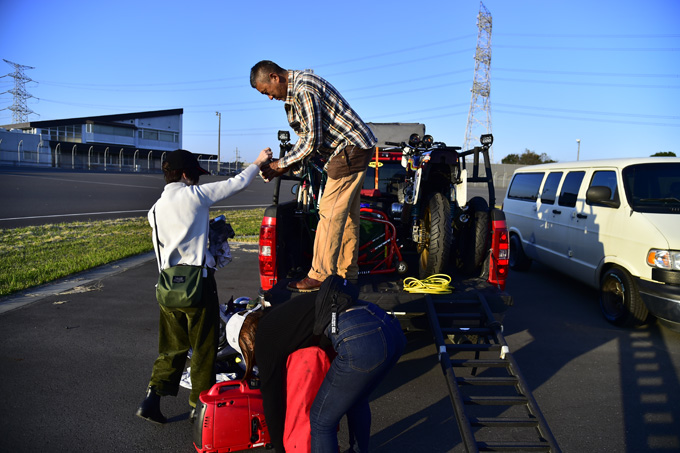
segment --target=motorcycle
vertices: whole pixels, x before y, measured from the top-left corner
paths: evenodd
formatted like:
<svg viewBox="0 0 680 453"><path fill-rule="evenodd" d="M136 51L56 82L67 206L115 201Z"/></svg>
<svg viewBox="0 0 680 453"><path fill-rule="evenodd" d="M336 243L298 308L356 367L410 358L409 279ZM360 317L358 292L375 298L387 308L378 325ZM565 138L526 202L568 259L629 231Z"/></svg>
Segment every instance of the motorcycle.
<svg viewBox="0 0 680 453"><path fill-rule="evenodd" d="M421 279L434 274L445 273L449 264L453 263L455 268L471 275L481 270L485 256L489 227L489 206L495 203L492 177L479 175L479 153L484 155L487 175L491 175L488 150L494 140L491 134L482 136L482 146L461 153L461 147L449 146L442 142L435 142L431 135L412 134L407 143L384 142L402 151L401 164L405 171L402 181L397 182L398 203L392 205L392 214L400 214L401 222L406 226L405 235L415 245L418 256L418 271ZM467 188L469 182L483 182L489 185L489 203L482 196L467 200ZM469 176L466 167L466 156L474 157L473 174Z"/></svg>

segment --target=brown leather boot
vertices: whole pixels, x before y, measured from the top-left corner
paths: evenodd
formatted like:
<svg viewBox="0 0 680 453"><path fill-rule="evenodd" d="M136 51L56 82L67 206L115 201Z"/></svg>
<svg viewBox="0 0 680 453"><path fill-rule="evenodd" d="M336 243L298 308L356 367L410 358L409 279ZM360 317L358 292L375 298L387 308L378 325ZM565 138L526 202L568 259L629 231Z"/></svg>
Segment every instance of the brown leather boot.
<svg viewBox="0 0 680 453"><path fill-rule="evenodd" d="M300 292L302 293L318 291L320 287L323 282L309 277L308 277L296 282L291 282L287 287L288 290L295 292Z"/></svg>

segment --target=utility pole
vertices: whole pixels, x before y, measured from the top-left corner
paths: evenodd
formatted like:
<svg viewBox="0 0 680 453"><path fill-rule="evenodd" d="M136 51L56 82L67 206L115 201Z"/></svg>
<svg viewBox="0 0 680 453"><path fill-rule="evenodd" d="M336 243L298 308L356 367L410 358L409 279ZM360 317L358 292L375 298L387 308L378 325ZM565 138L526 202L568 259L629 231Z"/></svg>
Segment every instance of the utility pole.
<svg viewBox="0 0 680 453"><path fill-rule="evenodd" d="M577 139L577 161L579 161L580 153L580 144L581 140L579 139Z"/></svg>
<svg viewBox="0 0 680 453"><path fill-rule="evenodd" d="M475 146L481 144L479 138L482 134L492 134L490 104L490 79L492 16L481 1L477 22L478 28L477 45L475 55L475 69L473 81L471 101L465 136L463 150L468 150ZM492 148L489 148L489 159L493 162ZM475 133L475 128L482 129L481 133Z"/></svg>
<svg viewBox="0 0 680 453"><path fill-rule="evenodd" d="M14 67L14 73L5 75L4 77L8 76L14 78L14 88L5 92L14 95L14 102L11 106L7 108L13 112L13 124L28 122L28 115L36 113L27 107L26 101L33 96L28 93L25 88L26 83L34 81L24 74L24 69L36 69L33 67L19 64L3 59L8 64Z"/></svg>
<svg viewBox="0 0 680 453"><path fill-rule="evenodd" d="M221 161L220 154L220 150L221 130L221 113L219 112L215 112L218 117L218 140L217 161L217 173L219 176L220 172L220 165Z"/></svg>

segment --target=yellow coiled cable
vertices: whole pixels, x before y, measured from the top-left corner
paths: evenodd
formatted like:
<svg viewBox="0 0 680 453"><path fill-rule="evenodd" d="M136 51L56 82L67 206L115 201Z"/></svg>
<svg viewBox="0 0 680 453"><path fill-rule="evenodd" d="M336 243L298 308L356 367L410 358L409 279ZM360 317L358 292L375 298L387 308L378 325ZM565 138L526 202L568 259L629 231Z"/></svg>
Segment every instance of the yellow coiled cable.
<svg viewBox="0 0 680 453"><path fill-rule="evenodd" d="M449 294L453 291L453 287L450 286L451 278L450 276L443 274L434 274L422 280L419 280L413 277L409 277L405 278L403 283L405 291L412 293L445 294Z"/></svg>

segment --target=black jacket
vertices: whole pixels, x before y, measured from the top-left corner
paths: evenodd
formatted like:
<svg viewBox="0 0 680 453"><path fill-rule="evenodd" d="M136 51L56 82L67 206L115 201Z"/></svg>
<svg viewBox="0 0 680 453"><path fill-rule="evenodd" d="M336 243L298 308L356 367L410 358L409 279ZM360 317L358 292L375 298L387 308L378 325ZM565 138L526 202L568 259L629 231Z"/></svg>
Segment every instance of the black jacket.
<svg viewBox="0 0 680 453"><path fill-rule="evenodd" d="M279 452L283 451L283 438L285 418L285 373L288 356L296 350L318 344L319 338L331 321L334 309L339 314L354 304L359 291L354 287L344 283L344 279L331 277L325 281L318 293L306 293L295 297L284 303L265 310L259 323L255 339L255 358L261 383L261 390L263 398L263 406L273 447Z"/></svg>

